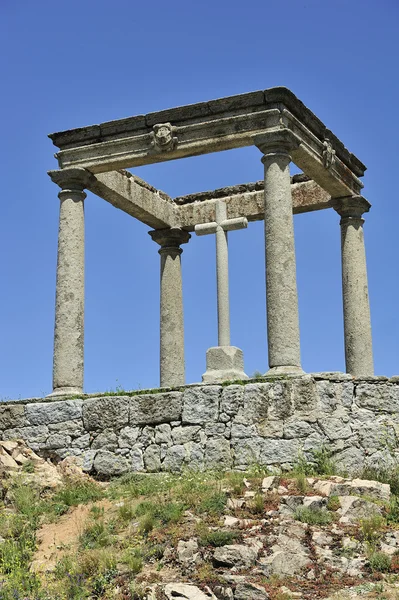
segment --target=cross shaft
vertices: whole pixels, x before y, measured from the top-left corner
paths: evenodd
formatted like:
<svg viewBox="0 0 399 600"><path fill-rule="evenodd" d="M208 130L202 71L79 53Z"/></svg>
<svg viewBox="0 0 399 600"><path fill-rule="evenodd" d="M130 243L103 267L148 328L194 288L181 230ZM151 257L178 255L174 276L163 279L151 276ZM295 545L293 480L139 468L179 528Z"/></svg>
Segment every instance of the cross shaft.
<svg viewBox="0 0 399 600"><path fill-rule="evenodd" d="M217 283L218 330L218 346L230 346L230 322L229 299L228 262L228 245L227 232L231 231L246 228L248 224L247 218L242 217L231 219L227 219L227 211L225 202L219 201L216 204L216 221L195 226L195 233L200 236L211 234L216 234L216 261Z"/></svg>

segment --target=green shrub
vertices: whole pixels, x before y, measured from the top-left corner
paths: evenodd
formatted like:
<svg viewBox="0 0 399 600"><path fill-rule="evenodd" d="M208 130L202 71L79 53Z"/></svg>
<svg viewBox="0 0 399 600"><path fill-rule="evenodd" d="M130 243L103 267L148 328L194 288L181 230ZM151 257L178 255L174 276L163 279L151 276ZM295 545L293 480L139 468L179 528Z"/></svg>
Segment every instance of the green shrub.
<svg viewBox="0 0 399 600"><path fill-rule="evenodd" d="M227 495L223 492L216 492L202 499L198 507L199 512L203 513L207 513L215 516L219 515L223 513L227 502Z"/></svg>
<svg viewBox="0 0 399 600"><path fill-rule="evenodd" d="M107 527L103 521L97 521L87 526L79 537L79 544L82 549L89 549L104 548L112 544L112 538Z"/></svg>
<svg viewBox="0 0 399 600"><path fill-rule="evenodd" d="M340 508L340 504L339 497L335 495L333 495L328 498L327 507L327 509L331 511L335 511L339 509Z"/></svg>
<svg viewBox="0 0 399 600"><path fill-rule="evenodd" d="M373 552L369 557L370 566L373 571L382 572L386 572L390 570L391 564L391 557L383 552Z"/></svg>
<svg viewBox="0 0 399 600"><path fill-rule="evenodd" d="M391 489L391 493L396 496L399 496L399 465L395 466L390 469L371 467L367 467L363 470L359 476L362 479L375 480L380 482L389 484Z"/></svg>
<svg viewBox="0 0 399 600"><path fill-rule="evenodd" d="M99 485L93 481L87 480L89 481L80 481L78 482L66 481L65 485L53 496L53 504L68 507L75 506L79 504L85 504L89 502L94 502L102 499L104 495L103 491Z"/></svg>
<svg viewBox="0 0 399 600"><path fill-rule="evenodd" d="M205 546L209 546L218 547L233 543L233 542L241 537L239 533L228 531L217 530L215 531L209 531L202 535L199 541L201 545Z"/></svg>
<svg viewBox="0 0 399 600"><path fill-rule="evenodd" d="M374 514L367 518L361 519L360 523L362 538L370 547L375 547L380 538L382 529L385 525L385 521L383 517L378 514Z"/></svg>
<svg viewBox="0 0 399 600"><path fill-rule="evenodd" d="M323 445L320 449L313 450L312 452L314 463L314 470L317 475L326 475L328 476L336 474L336 467L334 462L331 456L331 451Z"/></svg>
<svg viewBox="0 0 399 600"><path fill-rule="evenodd" d="M331 523L332 517L330 513L323 509L316 508L312 509L302 506L297 508L294 514L294 518L299 521L313 525L325 525Z"/></svg>
<svg viewBox="0 0 399 600"><path fill-rule="evenodd" d="M154 527L155 523L155 519L153 514L149 513L145 513L140 517L139 522L139 526L138 530L141 535L147 535L151 532Z"/></svg>
<svg viewBox="0 0 399 600"><path fill-rule="evenodd" d="M298 489L301 494L306 494L307 491L309 486L308 485L306 478L306 476L304 472L299 472L295 474L296 485Z"/></svg>

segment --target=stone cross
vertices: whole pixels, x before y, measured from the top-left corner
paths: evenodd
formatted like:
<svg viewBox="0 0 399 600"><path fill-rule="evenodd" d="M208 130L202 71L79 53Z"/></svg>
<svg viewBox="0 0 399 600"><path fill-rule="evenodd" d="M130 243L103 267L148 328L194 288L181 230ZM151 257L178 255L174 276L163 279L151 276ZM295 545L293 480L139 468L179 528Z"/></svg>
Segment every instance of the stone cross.
<svg viewBox="0 0 399 600"><path fill-rule="evenodd" d="M246 377L243 368L242 350L230 346L230 322L228 268L228 245L227 232L231 231L246 228L249 223L245 217L227 219L227 211L225 202L216 201L216 222L195 225L195 233L199 236L211 234L216 234L216 260L217 282L218 328L218 347L210 348L207 352L207 373L203 377L204 381L210 380L215 381L215 376L221 380L232 378L241 378ZM220 370L220 378L215 374Z"/></svg>

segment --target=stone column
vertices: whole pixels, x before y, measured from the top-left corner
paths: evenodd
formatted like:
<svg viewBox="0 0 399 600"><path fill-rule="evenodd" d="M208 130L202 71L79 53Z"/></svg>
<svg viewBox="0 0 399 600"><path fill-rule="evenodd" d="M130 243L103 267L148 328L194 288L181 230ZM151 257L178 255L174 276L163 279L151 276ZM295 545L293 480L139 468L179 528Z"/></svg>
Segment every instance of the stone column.
<svg viewBox="0 0 399 600"><path fill-rule="evenodd" d="M355 376L373 375L374 371L373 362L371 326L366 262L362 214L369 211L371 204L361 196L352 196L333 200L333 206L340 216L341 236L343 304L345 347L346 371Z"/></svg>
<svg viewBox="0 0 399 600"><path fill-rule="evenodd" d="M182 249L180 245L189 241L191 234L179 228L157 230L148 232L152 239L161 246L159 253L161 257L160 310L160 387L173 387L185 384L184 334L182 287L181 260Z"/></svg>
<svg viewBox="0 0 399 600"><path fill-rule="evenodd" d="M264 154L262 161L264 165L265 197L265 238L267 317L268 343L270 373L289 373L301 372L299 323L293 215L289 166L291 161L290 151L298 142L294 135L287 129L255 137L255 144Z"/></svg>
<svg viewBox="0 0 399 600"><path fill-rule="evenodd" d="M69 168L64 170L49 172L50 177L62 189L59 194L60 202L60 209L56 287L55 329L54 340L53 372L53 395L81 394L83 389L84 339L84 200L86 196L84 189L94 177L91 173L82 168Z"/></svg>

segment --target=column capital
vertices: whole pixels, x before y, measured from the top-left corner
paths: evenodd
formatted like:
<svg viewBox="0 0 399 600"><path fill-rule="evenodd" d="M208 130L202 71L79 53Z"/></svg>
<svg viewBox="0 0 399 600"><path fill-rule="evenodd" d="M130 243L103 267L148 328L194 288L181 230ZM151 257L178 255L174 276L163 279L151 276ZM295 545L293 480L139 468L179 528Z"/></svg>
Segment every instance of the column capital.
<svg viewBox="0 0 399 600"><path fill-rule="evenodd" d="M341 217L343 219L361 219L363 214L364 213L370 210L371 205L363 196L357 195L359 196L350 196L332 199L332 206Z"/></svg>
<svg viewBox="0 0 399 600"><path fill-rule="evenodd" d="M290 152L295 149L298 148L300 144L300 139L290 130L286 128L268 132L254 136L253 142L264 155L261 162L264 162L264 158L268 156L268 155L283 154L287 155L291 161Z"/></svg>
<svg viewBox="0 0 399 600"><path fill-rule="evenodd" d="M149 231L149 235L151 236L152 240L161 246L161 249L166 248L170 248L179 249L180 245L188 242L191 237L190 233L177 227L172 228Z"/></svg>
<svg viewBox="0 0 399 600"><path fill-rule="evenodd" d="M80 167L72 167L59 170L48 171L48 174L54 183L55 183L63 190L74 190L82 192L86 188L95 181L95 177L92 173L85 169Z"/></svg>

